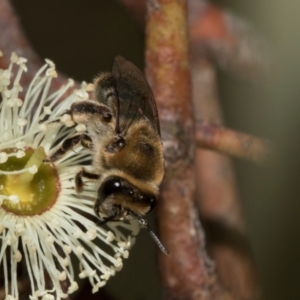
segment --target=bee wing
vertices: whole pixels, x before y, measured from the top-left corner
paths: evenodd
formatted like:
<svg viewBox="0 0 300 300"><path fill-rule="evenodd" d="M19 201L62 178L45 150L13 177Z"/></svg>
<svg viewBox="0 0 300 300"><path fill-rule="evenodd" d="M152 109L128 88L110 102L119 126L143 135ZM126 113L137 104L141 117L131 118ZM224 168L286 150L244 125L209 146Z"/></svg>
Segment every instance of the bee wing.
<svg viewBox="0 0 300 300"><path fill-rule="evenodd" d="M112 70L112 75L116 82L117 103L116 104L116 133L123 133L127 131L131 124L140 119L146 119L149 123L158 133L160 136L160 129L156 104L152 91L143 74L134 64L126 60L120 56L116 56L113 63Z"/></svg>

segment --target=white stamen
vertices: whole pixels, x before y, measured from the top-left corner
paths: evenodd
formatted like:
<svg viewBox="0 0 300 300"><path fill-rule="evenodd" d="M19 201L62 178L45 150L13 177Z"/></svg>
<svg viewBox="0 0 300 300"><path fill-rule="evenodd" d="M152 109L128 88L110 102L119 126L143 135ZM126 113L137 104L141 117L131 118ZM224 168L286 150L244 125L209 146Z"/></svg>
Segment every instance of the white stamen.
<svg viewBox="0 0 300 300"><path fill-rule="evenodd" d="M36 252L36 246L35 245L31 243L32 244L28 244L28 249L31 254L35 254Z"/></svg>
<svg viewBox="0 0 300 300"><path fill-rule="evenodd" d="M25 156L26 155L25 152L26 151L18 150L16 154L17 159L18 158L21 158Z"/></svg>
<svg viewBox="0 0 300 300"><path fill-rule="evenodd" d="M59 273L58 276L59 280L61 281L66 280L67 276L66 277L66 272L62 271L64 272Z"/></svg>
<svg viewBox="0 0 300 300"><path fill-rule="evenodd" d="M24 64L20 64L20 68L25 72L29 71L28 70L26 65Z"/></svg>
<svg viewBox="0 0 300 300"><path fill-rule="evenodd" d="M83 252L84 252L84 248L82 246L78 246L76 249L75 254L78 256L82 256Z"/></svg>
<svg viewBox="0 0 300 300"><path fill-rule="evenodd" d="M59 294L62 299L66 299L68 296L69 295L62 292L59 292Z"/></svg>
<svg viewBox="0 0 300 300"><path fill-rule="evenodd" d="M37 166L35 165L32 166L28 168L28 172L32 174L36 174L38 170Z"/></svg>
<svg viewBox="0 0 300 300"><path fill-rule="evenodd" d="M100 278L105 280L108 281L109 280L111 276L110 272L105 272L104 274L100 276Z"/></svg>
<svg viewBox="0 0 300 300"><path fill-rule="evenodd" d="M18 121L18 126L25 126L26 125L28 121L25 119L19 118Z"/></svg>
<svg viewBox="0 0 300 300"><path fill-rule="evenodd" d="M125 250L123 254L123 256L126 260L129 256L129 251L127 250Z"/></svg>
<svg viewBox="0 0 300 300"><path fill-rule="evenodd" d="M75 124L71 118L71 116L67 114L65 114L61 117L60 121L66 125L64 126L71 127Z"/></svg>
<svg viewBox="0 0 300 300"><path fill-rule="evenodd" d="M118 258L115 262L114 264L117 268L122 266L123 264L121 258Z"/></svg>
<svg viewBox="0 0 300 300"><path fill-rule="evenodd" d="M42 299L43 300L55 300L54 296L49 294L47 294L43 296Z"/></svg>
<svg viewBox="0 0 300 300"><path fill-rule="evenodd" d="M4 299L11 300L17 299L19 295L16 277L17 264L23 260L31 286L31 294L27 298L34 300L44 300L61 299L69 296L62 291L60 281L65 280L69 283L68 294L78 289L73 264L74 253L82 267L79 278L88 277L95 292L106 283L109 278L122 268L123 264L122 260L128 256L128 249L134 241L131 236L136 229L128 223L109 224L110 232L104 227L97 227L91 220L90 216L94 216L94 204L95 192L98 188L98 183L90 182L84 192L79 197L74 189L74 176L86 161L90 152L79 145L74 147L73 151L69 151L59 160L50 163L55 172L59 188L56 192L49 191L56 198L56 202L44 212L34 215L21 215L6 211L2 206L9 200L11 205L22 201L17 192L7 195L6 181L1 181L0 188L0 231L2 242L0 246L0 271L8 285L4 285ZM36 74L29 86L23 89L22 84L22 75L27 69L26 60L13 52L10 65L6 70L0 69L0 135L0 176L18 175L27 172L35 175L39 169L36 165L14 168L4 168L4 163L21 159L40 147L44 148L45 154L49 157L57 149L60 142L71 137L78 132L84 132L87 128L83 125L71 127L75 124L69 114L61 115L67 111L76 100L87 100L89 96L88 92L93 90L93 84L83 83L80 89L75 91L69 90L74 84L74 80L69 80L64 86L52 93L50 85L53 78L57 76L54 63L49 60ZM49 283L53 285L53 290L47 290L44 274L47 273ZM26 91L24 99L19 95L22 90ZM34 178L45 175L38 173ZM93 165L87 166L93 172ZM9 261L11 270L7 271ZM58 253L58 249L62 249L63 253ZM34 189L41 188L34 185ZM118 227L123 227L121 232ZM101 243L106 245L101 248ZM127 237L125 231L129 233Z"/></svg>
<svg viewBox="0 0 300 300"><path fill-rule="evenodd" d="M75 282L72 282L68 289L68 294L70 294L77 290L78 288L78 286L77 282L73 281Z"/></svg>
<svg viewBox="0 0 300 300"><path fill-rule="evenodd" d="M46 132L48 128L47 124L43 123L41 124L39 124L39 128L42 132Z"/></svg>
<svg viewBox="0 0 300 300"><path fill-rule="evenodd" d="M22 259L22 255L20 251L18 249L17 251L13 256L13 257L16 262L20 262Z"/></svg>
<svg viewBox="0 0 300 300"><path fill-rule="evenodd" d="M18 59L18 55L14 52L12 52L10 59L10 60L12 63L16 63Z"/></svg>
<svg viewBox="0 0 300 300"><path fill-rule="evenodd" d="M73 236L77 239L81 238L83 234L83 232L79 229L77 230L73 233Z"/></svg>
<svg viewBox="0 0 300 300"><path fill-rule="evenodd" d="M88 275L86 270L84 270L80 273L79 274L79 278L83 279L87 277Z"/></svg>
<svg viewBox="0 0 300 300"><path fill-rule="evenodd" d="M0 152L0 163L5 163L7 161L8 157L7 153L3 152Z"/></svg>
<svg viewBox="0 0 300 300"><path fill-rule="evenodd" d="M112 242L115 238L114 234L110 231L108 232L107 233L106 241L108 242Z"/></svg>
<svg viewBox="0 0 300 300"><path fill-rule="evenodd" d="M20 65L25 63L29 60L25 59L27 58L19 57L16 62L17 65Z"/></svg>
<svg viewBox="0 0 300 300"><path fill-rule="evenodd" d="M9 99L11 96L11 90L4 90L4 92L3 93L5 98ZM10 73L9 72L6 73L9 79L10 76ZM3 72L3 77L5 75ZM8 83L6 84L9 84L9 80Z"/></svg>
<svg viewBox="0 0 300 300"><path fill-rule="evenodd" d="M89 94L84 90L79 90L75 92L76 97L77 96L82 100L88 100L89 98Z"/></svg>
<svg viewBox="0 0 300 300"><path fill-rule="evenodd" d="M96 270L93 270L87 275L92 278L93 277L96 275Z"/></svg>
<svg viewBox="0 0 300 300"><path fill-rule="evenodd" d="M51 235L50 235L46 238L46 242L48 246L50 246L54 244L55 238Z"/></svg>
<svg viewBox="0 0 300 300"><path fill-rule="evenodd" d="M67 267L69 265L69 261L68 258L63 258L65 259L61 259L60 262L62 266Z"/></svg>
<svg viewBox="0 0 300 300"><path fill-rule="evenodd" d="M82 132L86 131L86 126L83 124L78 124L75 128L76 131L78 132Z"/></svg>
<svg viewBox="0 0 300 300"><path fill-rule="evenodd" d="M9 198L10 201L15 204L19 203L19 197L16 195L10 195Z"/></svg>
<svg viewBox="0 0 300 300"><path fill-rule="evenodd" d="M51 222L52 227L56 227L61 224L60 223L57 219L56 219L54 217L51 221Z"/></svg>
<svg viewBox="0 0 300 300"><path fill-rule="evenodd" d="M90 228L86 233L86 235L88 239L89 240L93 240L97 237L97 233L96 229L92 228Z"/></svg>
<svg viewBox="0 0 300 300"><path fill-rule="evenodd" d="M45 115L51 115L52 111L50 107L49 106L45 106L43 107Z"/></svg>
<svg viewBox="0 0 300 300"><path fill-rule="evenodd" d="M45 61L49 66L50 67L55 68L55 65L53 61L49 59L46 58Z"/></svg>
<svg viewBox="0 0 300 300"><path fill-rule="evenodd" d="M46 76L54 78L57 78L57 73L55 69L51 67L49 68L48 68L46 72Z"/></svg>
<svg viewBox="0 0 300 300"><path fill-rule="evenodd" d="M24 149L26 145L27 144L23 141L18 141L20 142L15 143L15 147L18 149Z"/></svg>
<svg viewBox="0 0 300 300"><path fill-rule="evenodd" d="M25 229L23 225L23 224L18 223L17 225L16 223L15 230L15 234L18 236L24 235L23 234L25 231Z"/></svg>
<svg viewBox="0 0 300 300"><path fill-rule="evenodd" d="M71 247L68 245L63 245L63 249L65 253L66 254L70 254L72 251Z"/></svg>

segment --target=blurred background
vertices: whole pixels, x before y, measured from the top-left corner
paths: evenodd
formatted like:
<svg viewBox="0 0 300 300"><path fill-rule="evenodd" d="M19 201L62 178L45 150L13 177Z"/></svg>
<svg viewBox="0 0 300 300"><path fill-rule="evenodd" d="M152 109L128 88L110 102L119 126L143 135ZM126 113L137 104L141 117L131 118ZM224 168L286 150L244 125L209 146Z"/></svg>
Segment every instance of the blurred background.
<svg viewBox="0 0 300 300"><path fill-rule="evenodd" d="M300 27L300 1L294 0L279 1L261 0L244 1L228 0L226 1L210 1L224 7L252 23L257 33L265 39L267 51L266 58L269 62L269 72L263 76L249 78L218 70L218 91L221 101L226 125L230 128L272 140L276 146L276 155L272 163L262 166L239 160L234 160L240 194L248 231L265 299L300 299L300 140L299 136L300 122L299 114L300 108ZM117 0L61 0L13 0L12 2L19 16L24 29L35 51L43 58L49 58L56 63L57 69L76 80L91 81L99 71L109 70L114 56L120 54L143 69L144 65L144 29ZM124 270L111 279L105 288L108 295L119 300L148 300L159 299L160 291L158 272L156 268L156 246L146 232L142 231L129 257L124 266Z"/></svg>

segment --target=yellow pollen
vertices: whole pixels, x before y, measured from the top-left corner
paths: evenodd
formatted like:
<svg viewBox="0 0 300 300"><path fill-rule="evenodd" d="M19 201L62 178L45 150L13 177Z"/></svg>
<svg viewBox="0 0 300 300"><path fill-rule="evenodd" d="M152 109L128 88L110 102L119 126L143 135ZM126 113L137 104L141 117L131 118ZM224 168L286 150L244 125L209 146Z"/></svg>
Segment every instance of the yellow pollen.
<svg viewBox="0 0 300 300"><path fill-rule="evenodd" d="M3 203L2 208L13 213L20 215L31 215L40 214L49 209L56 201L60 188L56 169L53 164L44 163L46 155L43 147L40 147L35 150L29 148L25 152L26 154L24 158L10 157L6 163L2 164L3 171L13 171L26 169L26 171L18 174L2 175L0 177L0 183L3 187L0 194L15 198L18 201L4 200Z"/></svg>
<svg viewBox="0 0 300 300"><path fill-rule="evenodd" d="M24 168L31 168L35 166L36 166L37 170L39 168L46 156L43 146L36 149L36 150L30 158ZM22 185L28 185L32 180L36 172L30 172L29 171L22 173L19 175L19 179L18 182Z"/></svg>
<svg viewBox="0 0 300 300"><path fill-rule="evenodd" d="M12 194L18 196L20 204L31 203L34 199L34 193L32 188L30 184L36 172L25 171L27 172L16 175L7 176L5 187L7 194ZM36 166L37 170L42 163L46 156L45 152L43 147L39 147L33 154L25 165L24 169L32 168L32 167Z"/></svg>

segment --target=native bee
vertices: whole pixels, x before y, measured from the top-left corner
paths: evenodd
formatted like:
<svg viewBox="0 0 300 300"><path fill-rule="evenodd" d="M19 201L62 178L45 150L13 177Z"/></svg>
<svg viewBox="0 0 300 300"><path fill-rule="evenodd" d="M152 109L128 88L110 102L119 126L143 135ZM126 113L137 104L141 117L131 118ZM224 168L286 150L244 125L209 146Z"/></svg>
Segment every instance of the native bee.
<svg viewBox="0 0 300 300"><path fill-rule="evenodd" d="M128 220L135 218L146 228L160 248L165 253L169 253L151 229L144 218L156 205L160 184L163 178L164 170L163 148L160 136L160 128L157 109L152 91L141 71L132 63L119 56L114 59L111 72L101 73L94 81L94 100L88 100L73 103L67 112L75 123L86 125L87 134L76 135L64 141L60 147L50 156L49 161L56 160L79 143L90 150L95 173L91 173L83 169L75 175L75 189L80 193L84 187L83 178L90 180L97 180L99 184L94 209L97 216L101 218L100 213L106 216L101 223L112 221Z"/></svg>

